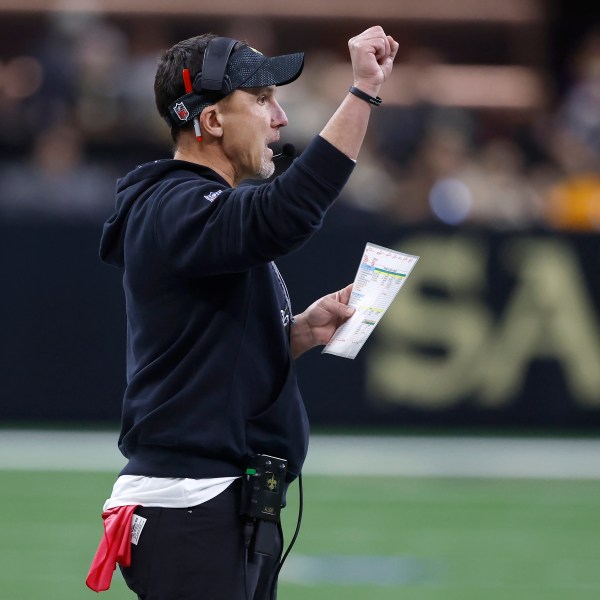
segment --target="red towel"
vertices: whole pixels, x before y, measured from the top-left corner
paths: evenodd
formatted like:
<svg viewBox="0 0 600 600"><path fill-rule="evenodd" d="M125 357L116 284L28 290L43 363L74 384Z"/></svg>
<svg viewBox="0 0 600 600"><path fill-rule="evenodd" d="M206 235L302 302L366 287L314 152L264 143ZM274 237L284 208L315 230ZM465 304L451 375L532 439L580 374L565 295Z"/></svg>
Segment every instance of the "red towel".
<svg viewBox="0 0 600 600"><path fill-rule="evenodd" d="M102 513L102 518L104 522L104 534L100 542L89 571L85 584L94 591L99 592L108 590L111 584L112 577L117 564L127 567L131 564L131 524L134 510L140 505L128 505L113 508Z"/></svg>

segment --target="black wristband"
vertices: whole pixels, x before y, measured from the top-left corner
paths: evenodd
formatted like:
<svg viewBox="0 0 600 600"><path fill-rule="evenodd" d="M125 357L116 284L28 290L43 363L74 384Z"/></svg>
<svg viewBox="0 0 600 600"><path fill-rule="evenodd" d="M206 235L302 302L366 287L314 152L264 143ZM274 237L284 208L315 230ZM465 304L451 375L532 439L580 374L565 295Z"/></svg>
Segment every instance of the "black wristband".
<svg viewBox="0 0 600 600"><path fill-rule="evenodd" d="M379 96L373 97L364 92L355 86L351 86L349 89L350 93L365 101L374 106L379 106L382 104L382 100Z"/></svg>

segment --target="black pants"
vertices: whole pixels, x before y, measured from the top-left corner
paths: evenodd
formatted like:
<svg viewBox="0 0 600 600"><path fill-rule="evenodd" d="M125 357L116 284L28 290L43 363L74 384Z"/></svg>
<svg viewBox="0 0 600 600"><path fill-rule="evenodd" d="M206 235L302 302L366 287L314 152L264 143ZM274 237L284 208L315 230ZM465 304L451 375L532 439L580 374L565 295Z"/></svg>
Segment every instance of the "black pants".
<svg viewBox="0 0 600 600"><path fill-rule="evenodd" d="M120 569L128 587L135 592L140 600L270 600L272 580L281 554L282 544L281 530L277 524L260 522L256 526L262 528L260 539L273 539L271 556L255 553L253 543L247 553L244 544L242 518L239 514L241 481L236 481L224 492L212 500L194 507L180 509L150 508L141 507L136 510L137 514L147 519L137 545L132 545L132 566Z"/></svg>

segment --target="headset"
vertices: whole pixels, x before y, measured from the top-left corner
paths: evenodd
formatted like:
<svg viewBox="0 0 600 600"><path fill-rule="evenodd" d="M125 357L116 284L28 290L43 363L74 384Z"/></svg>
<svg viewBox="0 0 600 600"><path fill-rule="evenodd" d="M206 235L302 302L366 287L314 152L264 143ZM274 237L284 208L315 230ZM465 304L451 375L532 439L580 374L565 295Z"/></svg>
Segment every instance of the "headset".
<svg viewBox="0 0 600 600"><path fill-rule="evenodd" d="M195 77L193 84L193 90L200 94L206 91L211 92L216 92L223 95L227 95L232 91L230 78L225 73L229 58L237 41L233 39L224 37L218 37L210 40L205 50L202 69L200 73Z"/></svg>
<svg viewBox="0 0 600 600"><path fill-rule="evenodd" d="M165 120L170 127L180 127L193 120L197 138L201 142L201 136L198 117L202 110L218 99L232 92L233 88L229 76L225 74L229 59L235 46L239 41L230 38L222 37L217 37L210 40L205 49L201 71L196 75L192 83L188 68L183 69L183 78L186 94L178 99L169 106Z"/></svg>

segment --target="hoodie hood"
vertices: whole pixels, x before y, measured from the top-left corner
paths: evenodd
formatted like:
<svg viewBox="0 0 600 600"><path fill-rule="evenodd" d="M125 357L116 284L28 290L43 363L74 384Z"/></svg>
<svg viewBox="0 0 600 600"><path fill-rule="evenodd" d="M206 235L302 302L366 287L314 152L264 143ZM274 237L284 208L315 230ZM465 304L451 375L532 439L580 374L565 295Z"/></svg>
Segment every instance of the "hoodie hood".
<svg viewBox="0 0 600 600"><path fill-rule="evenodd" d="M152 193L169 172L185 170L188 177L191 171L208 178L227 184L215 173L206 167L189 162L171 159L163 159L139 166L122 178L117 180L116 193L116 208L115 212L104 225L100 243L100 258L106 263L122 268L124 264L124 242L128 219L134 205L144 202L151 197Z"/></svg>

